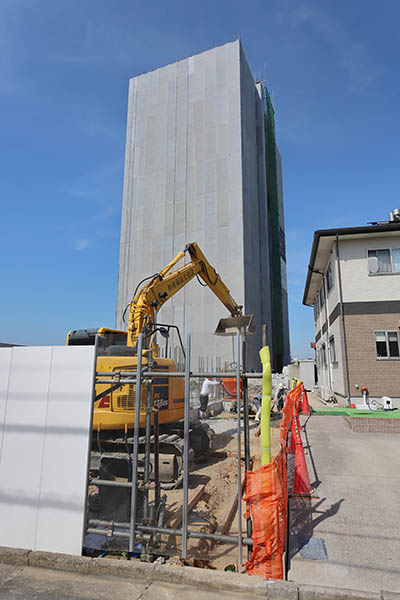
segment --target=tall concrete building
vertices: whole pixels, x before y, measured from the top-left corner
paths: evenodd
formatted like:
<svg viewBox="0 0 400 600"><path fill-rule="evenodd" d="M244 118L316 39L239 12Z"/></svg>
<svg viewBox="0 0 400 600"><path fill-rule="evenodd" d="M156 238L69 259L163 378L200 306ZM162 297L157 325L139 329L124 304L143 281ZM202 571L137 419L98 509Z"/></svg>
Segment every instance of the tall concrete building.
<svg viewBox="0 0 400 600"><path fill-rule="evenodd" d="M126 330L123 313L139 282L163 267L189 242L196 241L229 288L234 299L243 306L246 314L254 314L257 333L248 337L248 368L260 369L258 352L262 342L262 324L266 324L274 369L278 369L289 360L289 347L284 220L280 155L275 145L274 113L267 89L260 83L255 83L239 40L238 40L130 79L116 325ZM218 370L235 361L235 347L231 339L216 337L213 333L219 319L229 314L210 289L203 287L194 279L164 305L158 316L158 321L179 326L183 340L186 330L192 333L192 369ZM169 342L169 354L179 363L182 356L176 334Z"/></svg>

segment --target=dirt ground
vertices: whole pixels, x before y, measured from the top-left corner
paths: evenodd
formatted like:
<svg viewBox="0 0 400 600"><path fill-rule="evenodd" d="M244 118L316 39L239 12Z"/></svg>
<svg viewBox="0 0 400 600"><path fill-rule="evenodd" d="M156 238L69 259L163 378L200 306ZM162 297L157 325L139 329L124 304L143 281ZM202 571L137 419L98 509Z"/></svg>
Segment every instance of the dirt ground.
<svg viewBox="0 0 400 600"><path fill-rule="evenodd" d="M220 528L225 521L232 503L237 496L238 486L238 458L237 437L234 432L236 425L236 415L223 414L209 422L210 426L219 430L222 423L226 430L216 434L216 449L206 462L194 465L189 478L189 501L195 490L205 485L205 491L200 499L189 515L189 529L193 531L201 531L213 533L220 533ZM237 549L235 545L216 543L205 540L189 539L188 546L188 560L206 561L211 568L223 570L229 565L237 563ZM166 527L172 522L178 513L182 502L183 492L179 489L167 492L167 508ZM250 432L250 451L253 469L260 465L260 437L256 436L257 426L251 419ZM167 554L176 555L172 561L176 564L181 546L181 540L176 536L169 536L165 550ZM272 420L271 425L272 454L275 456L279 450L279 428L280 420ZM225 535L237 535L238 529L238 518L236 510L232 523ZM244 463L244 442L242 434L242 452L241 473L243 481L245 468ZM242 531L246 533L246 522L243 516L246 507L242 503ZM244 547L243 556L245 562L246 558L246 550Z"/></svg>

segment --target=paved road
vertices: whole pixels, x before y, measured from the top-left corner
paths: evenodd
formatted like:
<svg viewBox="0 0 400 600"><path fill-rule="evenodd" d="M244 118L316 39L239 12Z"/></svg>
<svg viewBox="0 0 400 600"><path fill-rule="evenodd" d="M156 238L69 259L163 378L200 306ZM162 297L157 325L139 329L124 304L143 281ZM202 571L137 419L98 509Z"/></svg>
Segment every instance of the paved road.
<svg viewBox="0 0 400 600"><path fill-rule="evenodd" d="M299 552L292 558L289 579L298 583L333 586L362 590L377 591L381 589L400 592L400 434L358 433L352 431L342 416L312 416L308 420L303 416L311 453L307 457L311 484L315 483L317 493L321 500L296 501L303 512L294 510L292 528L295 534L290 541L294 552L300 538L322 538L325 542L328 560L315 560L302 558ZM310 459L314 459L316 474ZM307 438L303 432L303 442Z"/></svg>
<svg viewBox="0 0 400 600"><path fill-rule="evenodd" d="M15 600L27 599L32 600L155 600L175 600L179 598L183 600L195 598L197 600L250 600L254 600L254 595L240 594L229 592L209 591L185 585L159 582L142 582L122 581L118 577L100 578L81 574L30 567L22 567L0 564L0 599Z"/></svg>

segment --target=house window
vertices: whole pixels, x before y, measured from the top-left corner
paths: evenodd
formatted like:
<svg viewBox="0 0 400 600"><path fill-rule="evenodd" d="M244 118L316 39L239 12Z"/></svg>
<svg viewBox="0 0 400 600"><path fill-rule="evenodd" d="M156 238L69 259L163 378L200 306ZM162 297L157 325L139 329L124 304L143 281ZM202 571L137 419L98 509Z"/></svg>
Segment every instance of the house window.
<svg viewBox="0 0 400 600"><path fill-rule="evenodd" d="M327 366L326 347L324 343L321 347L321 361L323 366Z"/></svg>
<svg viewBox="0 0 400 600"><path fill-rule="evenodd" d="M332 271L331 264L329 264L326 274L327 289L329 293L333 286L333 276Z"/></svg>
<svg viewBox="0 0 400 600"><path fill-rule="evenodd" d="M400 249L378 249L376 250L368 250L368 266L369 274L377 274L400 273Z"/></svg>
<svg viewBox="0 0 400 600"><path fill-rule="evenodd" d="M375 338L375 342L376 352L377 359L395 359L400 358L399 337L397 331L376 331L374 334Z"/></svg>
<svg viewBox="0 0 400 600"><path fill-rule="evenodd" d="M330 359L331 363L335 363L337 362L335 345L334 336L333 336L331 337L330 337L329 341Z"/></svg>

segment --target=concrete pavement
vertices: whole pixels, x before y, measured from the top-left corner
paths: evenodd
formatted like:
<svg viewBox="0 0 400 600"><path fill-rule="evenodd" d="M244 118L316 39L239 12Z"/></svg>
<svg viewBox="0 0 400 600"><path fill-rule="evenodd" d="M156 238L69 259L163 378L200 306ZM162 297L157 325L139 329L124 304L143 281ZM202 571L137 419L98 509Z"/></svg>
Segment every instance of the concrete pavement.
<svg viewBox="0 0 400 600"><path fill-rule="evenodd" d="M289 579L298 583L343 587L352 589L376 591L383 589L400 592L400 438L399 434L361 433L353 432L343 416L301 416L305 429L302 436L306 447L308 438L310 448L306 457L311 483L321 500L293 499L291 531L291 561ZM309 538L325 541L327 560L302 558L300 549Z"/></svg>
<svg viewBox="0 0 400 600"><path fill-rule="evenodd" d="M0 564L0 599L17 600L24 598L31 600L92 600L107 600L111 599L116 600L174 600L178 597L183 599L196 598L196 600L239 600L254 599L254 594L239 594L232 592L223 593L219 590L203 590L192 586L175 583L124 580L116 577L97 577L64 571L60 571L31 567L25 567Z"/></svg>
<svg viewBox="0 0 400 600"><path fill-rule="evenodd" d="M157 573L150 564L143 570L143 565L125 564L126 569L114 563L121 561L78 560L80 558L57 555L54 563L50 554L39 553L36 558L32 552L33 563L54 565L51 569L23 564L5 564L0 562L0 599L17 600L28 598L32 600L106 600L175 600L179 598L186 600L252 600L259 597L268 600L400 600L400 595L386 592L379 593L355 592L349 590L302 585L298 586L287 582L264 581L257 577L230 575L197 569L166 569L162 566ZM4 552L2 559L8 559Z"/></svg>

